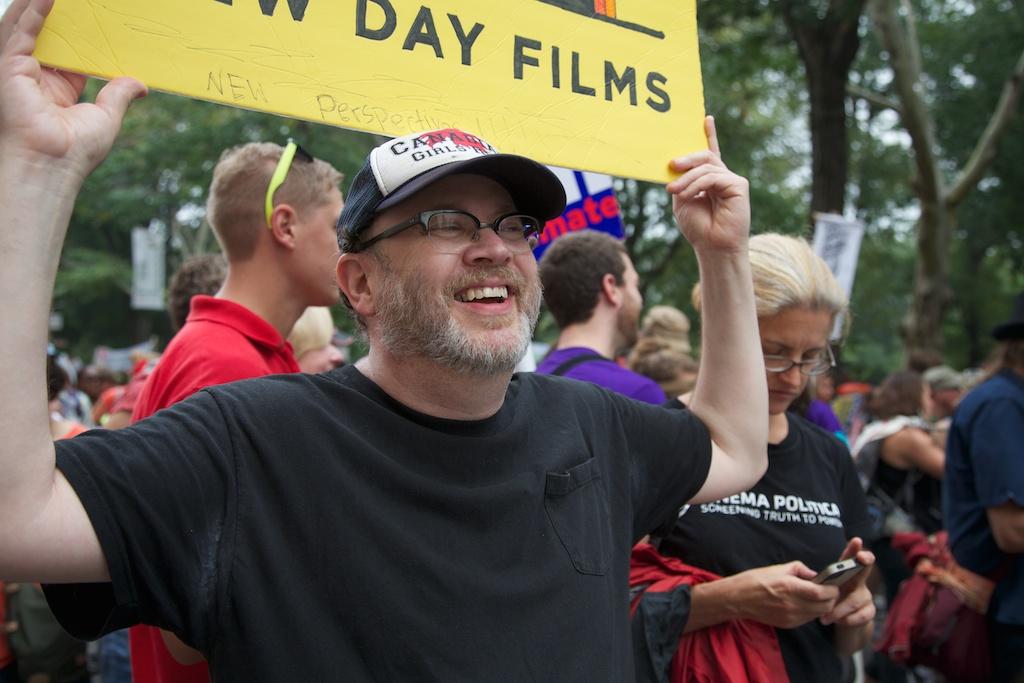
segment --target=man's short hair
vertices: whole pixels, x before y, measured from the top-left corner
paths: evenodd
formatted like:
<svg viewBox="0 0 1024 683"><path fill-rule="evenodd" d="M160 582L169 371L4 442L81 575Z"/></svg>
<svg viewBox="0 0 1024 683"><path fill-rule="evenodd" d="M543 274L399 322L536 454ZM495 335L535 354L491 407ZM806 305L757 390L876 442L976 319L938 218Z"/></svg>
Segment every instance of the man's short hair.
<svg viewBox="0 0 1024 683"><path fill-rule="evenodd" d="M960 390L964 388L964 381L961 374L948 366L942 365L930 368L924 372L923 377L924 381L930 386L933 391L954 390Z"/></svg>
<svg viewBox="0 0 1024 683"><path fill-rule="evenodd" d="M540 263L539 272L544 292L544 300L560 328L590 320L596 307L604 276L611 273L617 284L622 284L626 265L623 257L628 255L623 243L606 233L592 230L585 230L558 238L545 252Z"/></svg>
<svg viewBox="0 0 1024 683"><path fill-rule="evenodd" d="M248 259L252 255L260 230L266 230L265 199L270 180L283 151L282 147L274 143L259 142L246 144L228 149L223 152L214 170L207 205L207 218L223 250L229 261ZM343 175L327 162L316 158L311 162L296 158L291 166L284 182L275 193L275 203L286 203L294 207L299 214L327 203L333 190L338 189Z"/></svg>
<svg viewBox="0 0 1024 683"><path fill-rule="evenodd" d="M221 288L227 272L227 264L222 254L203 254L190 257L184 261L174 274L169 284L167 310L173 331L177 331L184 325L190 310L191 299L198 294L213 295Z"/></svg>

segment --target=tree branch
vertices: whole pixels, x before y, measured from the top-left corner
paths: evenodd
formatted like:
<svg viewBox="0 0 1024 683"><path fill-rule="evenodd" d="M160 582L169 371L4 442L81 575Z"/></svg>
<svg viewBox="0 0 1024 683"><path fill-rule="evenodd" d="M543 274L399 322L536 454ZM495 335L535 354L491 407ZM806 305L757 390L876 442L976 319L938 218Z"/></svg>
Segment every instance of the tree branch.
<svg viewBox="0 0 1024 683"><path fill-rule="evenodd" d="M935 150L933 126L925 104L918 90L922 79L918 54L919 46L910 44L910 40L916 36L915 19L909 7L904 5L907 12L905 31L896 12L895 3L890 0L871 0L869 6L872 18L882 46L889 54L889 61L894 73L894 86L901 104L900 115L911 140L917 174L916 182L921 198L933 202L941 201L943 196L941 176Z"/></svg>
<svg viewBox="0 0 1024 683"><path fill-rule="evenodd" d="M1024 52L1022 52L1014 68L1006 80L998 103L987 125L969 159L961 171L944 200L949 207L955 207L961 203L968 193L980 180L984 172L996 156L996 146L998 140L1014 117L1024 83Z"/></svg>
<svg viewBox="0 0 1024 683"><path fill-rule="evenodd" d="M679 252L680 248L686 241L682 236L677 233L674 238L668 245L664 252L665 256L659 264L648 270L648 280L655 280L663 274L671 263L675 255Z"/></svg>
<svg viewBox="0 0 1024 683"><path fill-rule="evenodd" d="M849 96L863 100L881 109L889 109L901 114L902 110L900 103L897 100L867 88L862 87L851 83L847 85L846 91Z"/></svg>
<svg viewBox="0 0 1024 683"><path fill-rule="evenodd" d="M866 0L831 0L825 20L831 27L830 32L834 39L831 43L830 61L836 64L842 64L847 71L859 51L860 44L859 27Z"/></svg>
<svg viewBox="0 0 1024 683"><path fill-rule="evenodd" d="M632 227L632 231L628 231L625 240L625 245L631 259L635 261L637 257L636 251L637 245L641 242L649 223L644 214L644 208L646 201L647 190L644 184L634 181L626 180L623 190L627 200L625 204L620 204L623 208L623 218L626 225Z"/></svg>
<svg viewBox="0 0 1024 683"><path fill-rule="evenodd" d="M900 3L907 17L905 25L905 37L909 48L908 53L912 68L913 73L918 75L918 80L923 70L919 38L917 33L916 20L910 0L901 0Z"/></svg>
<svg viewBox="0 0 1024 683"><path fill-rule="evenodd" d="M667 269L682 246L686 241L677 231L674 238L663 251L664 256L657 265L645 271L640 279L641 285L640 289L642 297L646 298L648 289Z"/></svg>

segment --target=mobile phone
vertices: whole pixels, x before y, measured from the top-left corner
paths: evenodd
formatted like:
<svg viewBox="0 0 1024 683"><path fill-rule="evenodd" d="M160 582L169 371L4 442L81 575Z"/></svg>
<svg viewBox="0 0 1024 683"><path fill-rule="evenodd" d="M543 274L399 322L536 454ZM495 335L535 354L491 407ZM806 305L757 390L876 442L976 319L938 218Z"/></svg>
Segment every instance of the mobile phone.
<svg viewBox="0 0 1024 683"><path fill-rule="evenodd" d="M812 579L813 582L818 584L840 586L859 575L862 572L868 567L859 563L854 559L849 559L836 562L827 566Z"/></svg>

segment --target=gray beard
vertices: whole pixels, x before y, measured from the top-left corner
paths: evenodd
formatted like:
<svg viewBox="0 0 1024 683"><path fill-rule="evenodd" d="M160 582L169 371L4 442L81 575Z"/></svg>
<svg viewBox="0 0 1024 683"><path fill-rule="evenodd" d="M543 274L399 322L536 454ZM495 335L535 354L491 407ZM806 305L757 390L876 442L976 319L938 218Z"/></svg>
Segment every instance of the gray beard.
<svg viewBox="0 0 1024 683"><path fill-rule="evenodd" d="M432 292L420 277L410 274L399 274L382 260L382 267L387 276L388 286L377 299L377 318L380 344L390 353L397 356L420 356L461 374L488 375L513 372L527 350L539 315L540 297L539 281L528 286L522 276L508 268L498 268L488 272L500 275L514 286L522 308L518 315L518 331L513 342L504 345L490 344L464 330L451 315L448 307L456 292L463 288L465 284L455 283L439 292Z"/></svg>

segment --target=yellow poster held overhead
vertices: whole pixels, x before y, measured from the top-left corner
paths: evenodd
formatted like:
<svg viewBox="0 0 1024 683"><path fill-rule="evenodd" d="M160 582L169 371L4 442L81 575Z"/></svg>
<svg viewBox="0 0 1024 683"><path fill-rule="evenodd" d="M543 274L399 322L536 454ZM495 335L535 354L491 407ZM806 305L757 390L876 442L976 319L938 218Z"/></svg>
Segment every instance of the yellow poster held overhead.
<svg viewBox="0 0 1024 683"><path fill-rule="evenodd" d="M669 179L668 158L706 147L702 125L703 103L694 0L431 0L424 5L418 0L57 0L35 53L46 64L102 77L132 75L152 88L226 104L386 135L453 127L475 132L504 151L522 154L550 164L656 181Z"/></svg>

